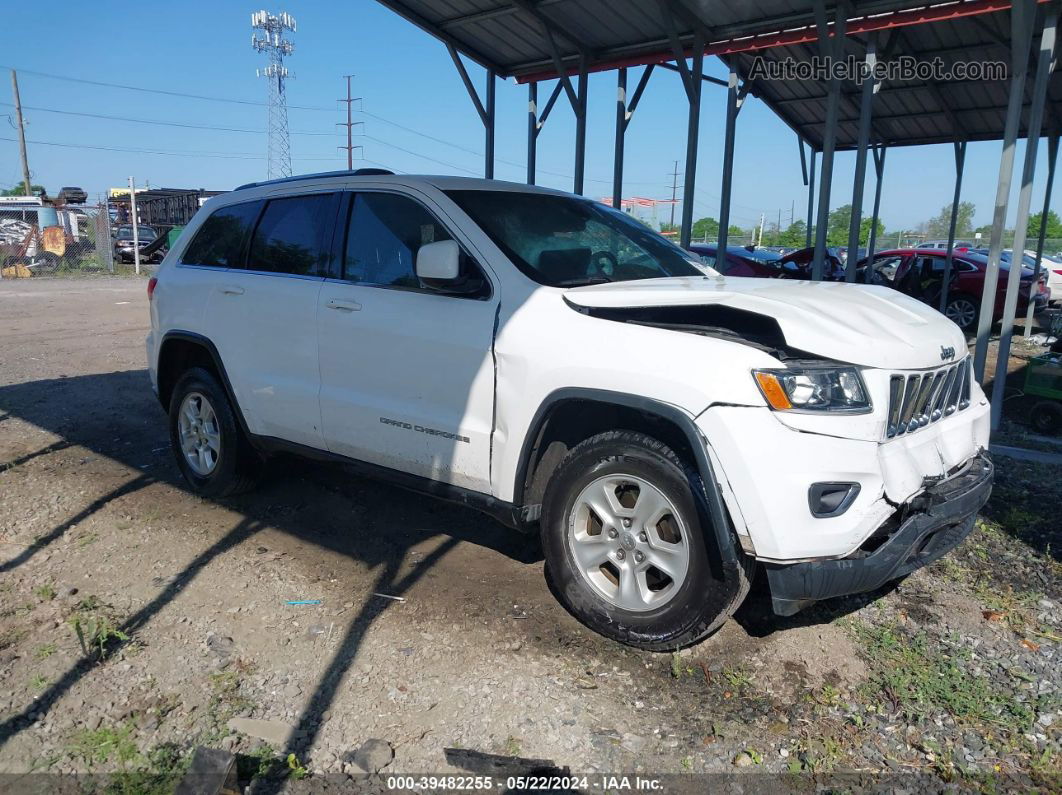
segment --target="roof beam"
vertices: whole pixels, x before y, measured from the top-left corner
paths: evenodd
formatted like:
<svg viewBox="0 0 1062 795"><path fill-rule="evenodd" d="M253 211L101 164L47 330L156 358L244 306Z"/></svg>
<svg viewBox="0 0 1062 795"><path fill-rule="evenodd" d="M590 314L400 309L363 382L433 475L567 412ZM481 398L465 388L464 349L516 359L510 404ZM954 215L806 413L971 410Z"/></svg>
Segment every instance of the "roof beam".
<svg viewBox="0 0 1062 795"><path fill-rule="evenodd" d="M400 0L377 0L383 5L423 30L446 44L457 48L475 62L487 69L495 71L498 75L507 76L512 73L502 68L474 47L469 46L430 21L406 7Z"/></svg>
<svg viewBox="0 0 1062 795"><path fill-rule="evenodd" d="M588 58L594 57L593 51L575 36L549 18L541 9L541 4L536 4L526 0L512 0L517 10L522 14L536 21L548 35L555 35L565 39L576 48L579 55Z"/></svg>
<svg viewBox="0 0 1062 795"><path fill-rule="evenodd" d="M441 22L438 27L443 30L447 30L514 14L520 9L515 5L494 8L476 12ZM536 5L539 9L562 2L562 0L538 0Z"/></svg>

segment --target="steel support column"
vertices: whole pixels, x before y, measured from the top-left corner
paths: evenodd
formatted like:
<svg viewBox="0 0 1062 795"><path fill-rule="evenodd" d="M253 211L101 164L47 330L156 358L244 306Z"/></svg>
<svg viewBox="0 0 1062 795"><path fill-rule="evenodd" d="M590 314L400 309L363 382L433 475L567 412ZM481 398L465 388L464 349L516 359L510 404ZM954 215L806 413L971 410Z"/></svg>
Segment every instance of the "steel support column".
<svg viewBox="0 0 1062 795"><path fill-rule="evenodd" d="M1042 262L1048 214L1050 207L1059 143L1059 134L1056 130L1048 139L1048 170L1043 207L1036 251L1036 265L1034 271L1033 284L1038 280L1042 267ZM1027 311L1024 333L1025 338L1031 336L1033 326L1034 304L1030 302Z"/></svg>
<svg viewBox="0 0 1062 795"><path fill-rule="evenodd" d="M848 255L845 278L849 282L855 281L862 216L862 209L865 183L867 150L871 128L872 107L876 84L872 77L877 61L877 35L872 33L868 36L865 62L866 68L862 90L855 171L848 240Z"/></svg>
<svg viewBox="0 0 1062 795"><path fill-rule="evenodd" d="M537 139L543 127L563 88L563 83L559 80L556 85L540 115L538 115L537 100L537 83L529 83L528 153L527 162L528 184L535 184L537 163Z"/></svg>
<svg viewBox="0 0 1062 795"><path fill-rule="evenodd" d="M887 148L885 144L879 144L874 147L873 154L876 178L874 203L872 214L872 223L870 229L866 257L868 266L864 274L864 281L869 283L871 270L870 265L874 255L879 217L885 159Z"/></svg>
<svg viewBox="0 0 1062 795"><path fill-rule="evenodd" d="M949 222L948 241L939 307L939 312L944 313L947 305L953 267L953 251L955 240L966 150L966 140L954 142L954 151L956 174L951 216Z"/></svg>
<svg viewBox="0 0 1062 795"><path fill-rule="evenodd" d="M831 69L827 102L815 234L815 248L812 266L812 281L822 280L825 263L829 207L840 100L841 83L833 74ZM849 8L847 3L838 3L832 37L827 22L824 0L816 0L815 13L821 54L826 58L838 62L843 58L846 22Z"/></svg>
<svg viewBox="0 0 1062 795"><path fill-rule="evenodd" d="M579 61L578 104L576 111L576 144L573 193L582 195L584 191L587 101L588 79L586 55L581 55Z"/></svg>
<svg viewBox="0 0 1062 795"><path fill-rule="evenodd" d="M815 188L816 166L817 151L809 145L810 153L810 165L807 183L808 189L806 232L805 248L810 248L812 244L815 198Z"/></svg>
<svg viewBox="0 0 1062 795"><path fill-rule="evenodd" d="M617 70L617 90L615 126L614 163L612 199L612 205L614 209L621 210L626 119L627 101L626 93L627 81L627 67L622 67Z"/></svg>
<svg viewBox="0 0 1062 795"><path fill-rule="evenodd" d="M484 122L485 130L485 156L484 173L486 179L493 179L494 175L495 126L496 114L495 109L496 105L495 100L496 76L494 70L488 70L486 88L486 118Z"/></svg>
<svg viewBox="0 0 1062 795"><path fill-rule="evenodd" d="M481 100L478 92L472 82L456 48L448 43L447 48L453 62L485 128L485 155L484 176L489 179L493 178L494 162L495 103L495 72L491 69L487 69L486 98L486 106Z"/></svg>
<svg viewBox="0 0 1062 795"><path fill-rule="evenodd" d="M625 133L649 80L654 68L654 64L649 64L645 68L628 103L627 98L627 70L624 66L618 70L617 106L616 113L615 150L612 203L615 209L621 209L625 140Z"/></svg>
<svg viewBox="0 0 1062 795"><path fill-rule="evenodd" d="M728 81L727 102L725 120L724 147L720 201L719 229L717 247L717 261L725 263L727 259L728 235L731 204L732 184L736 121L739 110L738 77L735 65L731 61Z"/></svg>
<svg viewBox="0 0 1062 795"><path fill-rule="evenodd" d="M1004 132L987 266L979 315L974 356L974 376L983 386L990 330L993 322L1004 228L1006 221L1015 157L1015 150L1024 99L1024 85L1027 72L1035 12L1035 0L1014 0L1011 10L1011 78Z"/></svg>
<svg viewBox="0 0 1062 795"><path fill-rule="evenodd" d="M1027 233L1036 163L1048 83L1052 67L1058 17L1058 7L1048 7L1041 36L1028 124L1025 155L1015 223L1015 235L1012 247L1011 265L1009 269L995 376L993 382L991 406L993 431L998 428L1002 413L1002 405L1019 290L1023 255ZM1035 292L1035 285L1031 285L1031 290Z"/></svg>
<svg viewBox="0 0 1062 795"><path fill-rule="evenodd" d="M537 144L538 123L537 116L537 93L538 86L537 82L529 82L528 87L528 116L527 139L527 184L534 185L536 178Z"/></svg>
<svg viewBox="0 0 1062 795"><path fill-rule="evenodd" d="M694 37L689 92L689 107L683 192L683 201L681 221L680 244L684 248L691 244L697 160L699 140L699 120L701 103L704 41L699 31Z"/></svg>

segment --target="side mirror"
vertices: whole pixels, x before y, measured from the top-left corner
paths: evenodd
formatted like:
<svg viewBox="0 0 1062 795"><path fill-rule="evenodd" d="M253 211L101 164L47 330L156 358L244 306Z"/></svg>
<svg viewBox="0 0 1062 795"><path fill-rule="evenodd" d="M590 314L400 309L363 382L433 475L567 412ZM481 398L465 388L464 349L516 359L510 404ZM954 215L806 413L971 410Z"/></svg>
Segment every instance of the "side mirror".
<svg viewBox="0 0 1062 795"><path fill-rule="evenodd" d="M460 249L457 242L452 240L445 240L422 245L417 252L415 267L418 278L431 282L443 282L452 281L458 278L460 271Z"/></svg>

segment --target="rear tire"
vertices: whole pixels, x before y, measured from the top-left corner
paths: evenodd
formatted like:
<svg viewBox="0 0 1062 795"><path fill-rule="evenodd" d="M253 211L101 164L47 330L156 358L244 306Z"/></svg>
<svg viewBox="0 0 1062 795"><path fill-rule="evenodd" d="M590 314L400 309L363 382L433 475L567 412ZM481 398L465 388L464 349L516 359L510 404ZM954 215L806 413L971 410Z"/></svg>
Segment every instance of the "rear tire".
<svg viewBox="0 0 1062 795"><path fill-rule="evenodd" d="M242 432L225 390L210 371L198 367L187 370L177 382L170 399L169 414L171 445L183 476L194 491L207 497L223 497L250 490L258 480L261 462Z"/></svg>
<svg viewBox="0 0 1062 795"><path fill-rule="evenodd" d="M643 434L627 431L608 431L584 441L571 450L551 477L544 499L541 529L547 579L556 596L575 618L596 632L630 646L653 651L670 651L695 643L715 631L735 611L748 592L753 561L738 552L742 564L730 570L712 564L719 559L714 532L702 522L697 492L703 488L698 474L664 444Z"/></svg>

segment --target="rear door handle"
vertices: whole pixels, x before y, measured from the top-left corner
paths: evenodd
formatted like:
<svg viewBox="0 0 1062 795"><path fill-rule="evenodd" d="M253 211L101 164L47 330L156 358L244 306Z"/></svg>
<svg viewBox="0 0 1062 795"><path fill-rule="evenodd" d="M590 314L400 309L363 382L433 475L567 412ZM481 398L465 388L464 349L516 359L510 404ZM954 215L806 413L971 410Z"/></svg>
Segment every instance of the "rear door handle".
<svg viewBox="0 0 1062 795"><path fill-rule="evenodd" d="M226 285L219 288L223 294L232 295L240 295L244 294L245 290L241 287L232 285Z"/></svg>
<svg viewBox="0 0 1062 795"><path fill-rule="evenodd" d="M346 301L331 299L326 304L327 308L347 312L357 311L362 308L362 304L352 301Z"/></svg>

